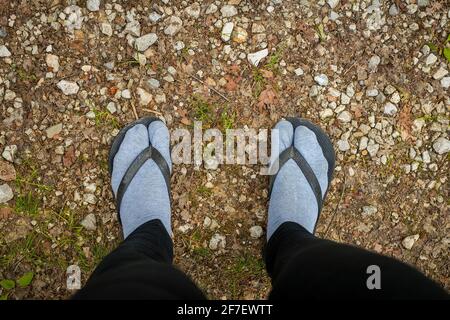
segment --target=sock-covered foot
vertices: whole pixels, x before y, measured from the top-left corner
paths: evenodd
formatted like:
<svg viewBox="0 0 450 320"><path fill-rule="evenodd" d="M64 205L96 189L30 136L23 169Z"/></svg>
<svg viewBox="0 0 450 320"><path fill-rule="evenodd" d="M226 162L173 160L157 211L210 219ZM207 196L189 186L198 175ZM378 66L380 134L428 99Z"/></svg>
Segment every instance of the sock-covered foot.
<svg viewBox="0 0 450 320"><path fill-rule="evenodd" d="M159 168L154 161L150 159L143 164L130 183L121 201L120 216L125 238L137 228L146 222L155 219L160 219L170 236L171 234L171 212L169 195L164 177ZM112 176L112 186L115 196L117 196L117 191L123 176L134 160L140 152L149 146L149 143L159 151L164 158L171 169L171 162L169 145L170 139L168 130L164 123L160 121L155 121L150 124L148 128L142 124L137 124L128 130L123 140L117 153L114 158Z"/></svg>
<svg viewBox="0 0 450 320"><path fill-rule="evenodd" d="M292 158L281 167L274 182L271 194L268 213L267 240L269 240L271 236L282 223L287 222L296 222L313 234L318 218L318 204L314 193L310 185L299 167ZM310 129L304 126L299 126L294 130L292 124L286 120L282 120L274 127L279 130L280 147L279 148L280 153L287 148L293 146L301 153L312 169L320 185L323 199L329 184L328 177L328 162L317 139L316 134Z"/></svg>

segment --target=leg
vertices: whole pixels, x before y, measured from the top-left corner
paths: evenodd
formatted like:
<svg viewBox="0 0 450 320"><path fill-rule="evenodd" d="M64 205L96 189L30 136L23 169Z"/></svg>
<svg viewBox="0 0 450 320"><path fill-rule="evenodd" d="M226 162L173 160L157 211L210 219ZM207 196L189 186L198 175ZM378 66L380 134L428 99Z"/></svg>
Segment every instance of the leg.
<svg viewBox="0 0 450 320"><path fill-rule="evenodd" d="M151 220L140 226L127 237L120 246L107 256L94 271L84 288L74 295L73 299L194 299L206 299L203 294L188 277L171 265L173 256L172 241L160 220Z"/></svg>
<svg viewBox="0 0 450 320"><path fill-rule="evenodd" d="M152 118L143 118L122 129L116 138L112 146L109 159L112 188L117 201L117 206L125 240L117 249L105 258L95 271L84 288L73 297L76 299L203 299L204 295L184 274L172 266L173 251L171 237L169 183L170 179L171 163L169 147L169 133L167 128L162 122Z"/></svg>
<svg viewBox="0 0 450 320"><path fill-rule="evenodd" d="M364 299L447 299L448 297L444 290L417 270L397 260L355 247L317 238L297 223L284 222L275 232L268 243L266 254L266 264L273 283L273 289L270 295L270 299L278 300L285 299L349 299L353 298ZM367 268L373 264L380 268L380 289L369 290L367 286L367 280L371 274L367 274Z"/></svg>
<svg viewBox="0 0 450 320"><path fill-rule="evenodd" d="M393 259L354 247L316 238L313 234L320 214L320 210L334 170L334 154L331 142L324 132L310 123L297 119L289 119L278 123L276 127L279 131L280 169L272 179L270 197L267 232L266 265L273 282L273 290L270 297L274 299L323 298L446 298L446 292L415 269ZM372 265L378 266L380 270L381 290L374 289L368 290L367 282L373 271L368 274L367 268Z"/></svg>

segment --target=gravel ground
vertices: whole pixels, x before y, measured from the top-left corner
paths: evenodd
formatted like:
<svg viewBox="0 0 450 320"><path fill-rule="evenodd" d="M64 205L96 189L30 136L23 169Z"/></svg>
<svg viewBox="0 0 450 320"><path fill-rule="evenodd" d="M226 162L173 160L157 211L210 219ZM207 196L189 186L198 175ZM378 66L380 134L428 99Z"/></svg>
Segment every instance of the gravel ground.
<svg viewBox="0 0 450 320"><path fill-rule="evenodd" d="M66 298L72 293L66 288L66 268L74 264L81 268L83 283L98 262L122 240L108 177L107 160L109 145L121 127L138 117L152 115L162 117L170 128L192 128L193 120L203 120L204 127L232 128L271 128L282 116L293 115L307 118L323 126L333 140L337 155L337 169L317 230L319 236L364 247L411 263L449 290L449 160L450 12L448 2L421 0L394 1L338 0L317 1L259 0L199 1L47 0L0 0L0 281L1 299ZM267 204L267 178L258 174L259 166L220 165L216 170L190 165L176 165L172 179L175 264L190 275L210 298L232 299L266 298L270 285L260 253L263 246Z"/></svg>

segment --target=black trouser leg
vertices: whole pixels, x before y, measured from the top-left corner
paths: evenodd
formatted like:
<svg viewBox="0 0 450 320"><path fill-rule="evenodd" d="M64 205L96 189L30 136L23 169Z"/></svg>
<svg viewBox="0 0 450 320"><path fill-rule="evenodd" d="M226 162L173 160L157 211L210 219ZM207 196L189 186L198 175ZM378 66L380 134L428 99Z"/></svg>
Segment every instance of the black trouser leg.
<svg viewBox="0 0 450 320"><path fill-rule="evenodd" d="M347 298L366 299L449 299L445 290L414 268L394 259L348 245L340 244L332 241L316 238L297 223L287 222L280 226L270 239L266 249L266 264L268 272L272 278L273 288L269 299L279 300L294 299L343 299ZM381 289L368 290L367 279L374 274L372 269L368 275L367 268L372 265L378 266L380 270L380 281Z"/></svg>
<svg viewBox="0 0 450 320"><path fill-rule="evenodd" d="M172 266L173 252L172 241L160 220L151 220L138 228L124 240L121 245L106 257L95 270L84 287L74 295L73 299L205 299L204 295L186 275Z"/></svg>

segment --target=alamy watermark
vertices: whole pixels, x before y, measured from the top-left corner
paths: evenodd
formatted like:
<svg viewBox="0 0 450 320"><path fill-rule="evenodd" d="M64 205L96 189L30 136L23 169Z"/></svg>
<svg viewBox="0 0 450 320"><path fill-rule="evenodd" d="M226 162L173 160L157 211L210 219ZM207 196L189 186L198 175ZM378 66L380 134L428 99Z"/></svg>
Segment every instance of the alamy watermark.
<svg viewBox="0 0 450 320"><path fill-rule="evenodd" d="M381 288L381 270L379 266L377 265L371 265L367 267L366 272L366 273L370 275L367 279L366 281L366 285L369 290L380 290Z"/></svg>
<svg viewBox="0 0 450 320"><path fill-rule="evenodd" d="M189 130L182 128L171 131L171 140L173 147L171 153L172 163L177 164L193 164L196 166L204 165L206 169L215 169L220 165L226 164L237 165L260 165L262 166L259 172L262 175L273 175L278 171L279 167L278 158L280 147L279 129L270 129L270 142L271 154L269 155L269 129L259 129L259 130L247 128L237 129L226 129L225 136L221 130L214 128L203 130L202 121L194 121L193 134Z"/></svg>

